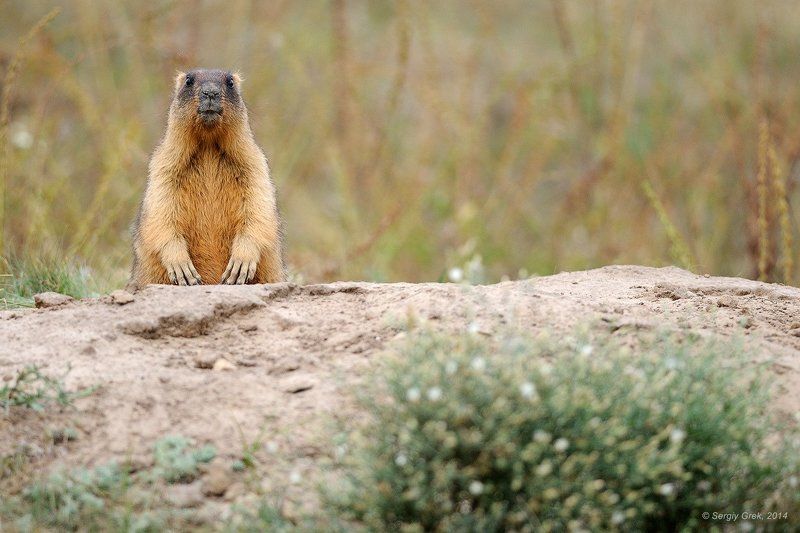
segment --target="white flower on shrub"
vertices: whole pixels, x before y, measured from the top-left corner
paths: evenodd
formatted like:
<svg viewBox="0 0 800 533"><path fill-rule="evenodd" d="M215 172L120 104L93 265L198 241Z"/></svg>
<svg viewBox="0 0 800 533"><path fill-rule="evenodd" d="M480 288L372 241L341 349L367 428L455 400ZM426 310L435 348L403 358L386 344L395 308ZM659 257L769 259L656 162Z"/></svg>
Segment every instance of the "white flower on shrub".
<svg viewBox="0 0 800 533"><path fill-rule="evenodd" d="M661 485L658 490L659 493L665 496L669 496L673 494L675 490L675 486L674 483L668 483Z"/></svg>
<svg viewBox="0 0 800 533"><path fill-rule="evenodd" d="M417 402L420 398L421 396L419 388L415 387L414 387L407 389L406 395L406 399L411 402Z"/></svg>
<svg viewBox="0 0 800 533"><path fill-rule="evenodd" d="M479 481L475 480L470 483L469 488L469 492L474 495L478 495L482 494L484 489L484 484Z"/></svg>
<svg viewBox="0 0 800 533"><path fill-rule="evenodd" d="M549 461L545 460L536 467L535 472L539 477L545 477L551 473L553 469L552 465Z"/></svg>
<svg viewBox="0 0 800 533"><path fill-rule="evenodd" d="M536 430L533 435L534 441L541 443L547 443L551 440L551 435L547 432L543 430Z"/></svg>
<svg viewBox="0 0 800 533"><path fill-rule="evenodd" d="M301 481L302 477L300 473L298 471L294 470L290 473L289 481L293 484L297 484Z"/></svg>
<svg viewBox="0 0 800 533"><path fill-rule="evenodd" d="M611 520L612 524L616 525L620 525L624 522L626 518L624 513L620 511L615 511L612 513Z"/></svg>
<svg viewBox="0 0 800 533"><path fill-rule="evenodd" d="M404 453L399 453L395 458L395 463L396 465L401 467L406 465L408 461L407 457Z"/></svg>
<svg viewBox="0 0 800 533"><path fill-rule="evenodd" d="M595 348L591 345L587 344L581 347L579 351L580 355L586 357L590 356L593 352Z"/></svg>
<svg viewBox="0 0 800 533"><path fill-rule="evenodd" d="M523 397L528 398L533 398L536 394L536 388L534 384L530 382L525 382L520 385L520 393Z"/></svg>
<svg viewBox="0 0 800 533"><path fill-rule="evenodd" d="M560 438L555 441L554 445L554 449L558 452L562 452L568 449L569 445L569 441L565 438Z"/></svg>
<svg viewBox="0 0 800 533"><path fill-rule="evenodd" d="M686 436L686 432L679 428L674 428L670 433L670 441L676 444L680 443L684 440Z"/></svg>
<svg viewBox="0 0 800 533"><path fill-rule="evenodd" d="M441 388L437 387L433 387L427 390L427 398L431 401L437 401L441 398L442 394L442 392Z"/></svg>
<svg viewBox="0 0 800 533"><path fill-rule="evenodd" d="M479 325L475 322L471 322L468 326L468 332L473 335L479 333L480 329Z"/></svg>
<svg viewBox="0 0 800 533"><path fill-rule="evenodd" d="M482 371L486 368L486 364L485 360L481 357L477 357L472 360L471 365L472 368L477 371Z"/></svg>

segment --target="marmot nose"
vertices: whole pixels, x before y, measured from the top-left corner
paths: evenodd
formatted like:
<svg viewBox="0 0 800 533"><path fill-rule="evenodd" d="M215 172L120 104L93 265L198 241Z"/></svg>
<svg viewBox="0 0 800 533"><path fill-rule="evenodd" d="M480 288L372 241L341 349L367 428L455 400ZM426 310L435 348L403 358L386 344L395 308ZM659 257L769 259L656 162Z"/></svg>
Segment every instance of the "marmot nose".
<svg viewBox="0 0 800 533"><path fill-rule="evenodd" d="M218 99L221 94L220 89L217 85L210 83L206 83L201 86L200 91L202 96L206 98L213 99Z"/></svg>

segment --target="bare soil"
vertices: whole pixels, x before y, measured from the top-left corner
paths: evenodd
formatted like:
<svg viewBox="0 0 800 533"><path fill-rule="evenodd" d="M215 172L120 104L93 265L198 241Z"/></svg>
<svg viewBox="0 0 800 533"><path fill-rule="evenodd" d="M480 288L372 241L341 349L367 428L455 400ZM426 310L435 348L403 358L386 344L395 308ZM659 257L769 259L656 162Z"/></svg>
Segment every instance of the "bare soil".
<svg viewBox="0 0 800 533"><path fill-rule="evenodd" d="M154 441L176 433L215 446L222 462L241 458L244 447L255 442L263 490L304 491L302 480L314 479L332 451L336 423L358 417L351 398L369 368L409 321L424 321L437 328L491 335L509 325L532 333L569 334L580 323L624 337L659 328L676 329L703 335L743 336L755 363L767 363L775 377L775 410L791 425L800 407L800 289L733 278L705 277L675 268L611 267L491 285L338 283L315 285L198 286L194 287L151 286L137 293L131 303L111 296L68 302L52 308L0 312L0 379L10 380L24 366L36 364L49 376L65 374L66 388L100 387L68 409L52 408L41 414L23 408L0 414L0 455L24 448L37 472L61 466L93 466L117 459L149 464ZM77 429L77 439L56 443L50 434L68 425ZM235 500L244 493L241 479L234 478L223 499ZM7 480L0 492L20 489Z"/></svg>

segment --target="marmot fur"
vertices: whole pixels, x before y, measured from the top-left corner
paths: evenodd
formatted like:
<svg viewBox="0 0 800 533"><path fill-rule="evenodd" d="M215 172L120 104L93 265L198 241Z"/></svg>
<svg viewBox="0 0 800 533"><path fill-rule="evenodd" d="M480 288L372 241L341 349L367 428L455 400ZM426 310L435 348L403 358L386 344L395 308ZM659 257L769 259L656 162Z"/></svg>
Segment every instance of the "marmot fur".
<svg viewBox="0 0 800 533"><path fill-rule="evenodd" d="M240 94L241 81L238 75L226 71L200 69L178 74L165 135L150 160L147 184L133 228L133 264L130 285L136 288L150 283L189 285L204 283L217 284L270 283L284 281L284 274L281 225L276 205L275 191L265 156L253 138L245 105Z"/></svg>

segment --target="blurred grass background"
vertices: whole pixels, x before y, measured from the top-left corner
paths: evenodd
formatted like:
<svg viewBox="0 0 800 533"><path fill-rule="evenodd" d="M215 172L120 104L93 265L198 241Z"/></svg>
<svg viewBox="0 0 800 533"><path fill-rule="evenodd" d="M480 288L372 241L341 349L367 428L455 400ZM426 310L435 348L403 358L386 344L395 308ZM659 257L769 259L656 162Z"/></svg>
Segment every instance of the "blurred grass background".
<svg viewBox="0 0 800 533"><path fill-rule="evenodd" d="M241 70L254 133L270 159L286 227L289 262L298 279L438 280L451 268L464 266L484 282L616 263L673 264L712 274L744 276L791 283L798 272L792 255L800 144L800 13L789 0L630 1L620 0L451 0L157 1L149 2L4 0L0 31L0 183L3 256L69 263L104 289L124 284L130 264L130 225L145 182L148 157L163 132L175 70L203 66Z"/></svg>

